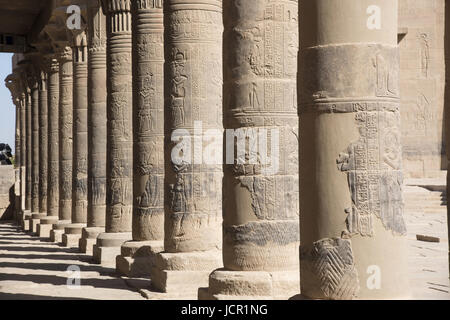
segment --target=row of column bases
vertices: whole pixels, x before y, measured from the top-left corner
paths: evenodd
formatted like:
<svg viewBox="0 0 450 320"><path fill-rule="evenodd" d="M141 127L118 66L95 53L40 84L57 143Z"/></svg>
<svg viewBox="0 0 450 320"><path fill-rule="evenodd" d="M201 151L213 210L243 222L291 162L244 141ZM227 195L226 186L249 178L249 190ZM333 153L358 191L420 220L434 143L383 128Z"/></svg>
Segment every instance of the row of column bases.
<svg viewBox="0 0 450 320"><path fill-rule="evenodd" d="M20 182L21 213L17 217L24 229L92 255L96 263L116 263L117 272L130 276L150 276L154 290L185 295L198 293L199 299L288 299L302 292L302 297L319 299L404 298L409 296L405 264L401 158L399 132L398 62L396 16L387 13L379 30L367 30L365 1L317 0L299 2L292 0L163 0L119 0L89 1L87 42L78 42L71 48L66 46L48 58L48 64L36 82L27 77L17 104L18 134L16 156ZM232 151L233 164L218 164L207 161L219 155L207 152L210 140L222 151L223 129L235 129L231 139L239 138L238 129L268 129L279 134L269 153L276 154L277 172L268 172L261 153ZM397 1L371 0L386 12L397 12ZM202 144L200 162L196 152L188 153L189 141ZM173 161L174 149L185 161ZM337 19L322 19L334 11ZM299 29L301 42L298 69ZM350 15L359 19L340 19Z"/></svg>

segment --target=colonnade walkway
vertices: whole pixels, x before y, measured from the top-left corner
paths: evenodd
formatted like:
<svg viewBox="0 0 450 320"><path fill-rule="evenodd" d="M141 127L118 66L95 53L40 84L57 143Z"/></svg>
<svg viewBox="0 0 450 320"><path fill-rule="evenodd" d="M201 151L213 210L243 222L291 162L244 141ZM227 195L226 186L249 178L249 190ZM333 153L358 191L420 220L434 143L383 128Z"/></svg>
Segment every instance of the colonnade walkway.
<svg viewBox="0 0 450 320"><path fill-rule="evenodd" d="M0 300L7 299L125 299L129 300L150 299L195 299L196 297L181 297L152 292L149 279L129 279L117 276L113 265L106 267L92 263L91 256L78 253L76 248L66 248L33 235L19 230L12 222L2 221L0 225ZM408 240L409 276L414 299L450 299L446 199L445 193L441 191L438 182L434 188L433 184L421 183L426 187L406 185L404 189L405 214L408 230ZM73 286L74 281L69 279L68 287L68 277L76 275L73 271L66 271L70 266L73 270L80 269L80 285L78 289ZM440 243L421 241L416 240L416 234L440 238Z"/></svg>

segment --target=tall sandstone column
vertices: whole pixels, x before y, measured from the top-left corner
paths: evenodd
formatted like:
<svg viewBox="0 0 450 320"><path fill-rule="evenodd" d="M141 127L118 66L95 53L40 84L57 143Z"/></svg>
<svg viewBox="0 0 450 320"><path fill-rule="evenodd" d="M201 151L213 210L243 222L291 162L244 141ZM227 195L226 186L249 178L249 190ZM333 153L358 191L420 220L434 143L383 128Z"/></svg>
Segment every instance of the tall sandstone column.
<svg viewBox="0 0 450 320"><path fill-rule="evenodd" d="M47 65L48 81L47 85L48 89L48 121L47 125L48 129L48 145L47 149L48 153L47 182L47 215L45 218L41 218L38 228L38 233L40 237L48 238L53 225L58 221L59 209L59 123L59 64L54 55L47 57L46 61Z"/></svg>
<svg viewBox="0 0 450 320"><path fill-rule="evenodd" d="M88 58L87 51L86 33L78 31L73 34L73 45L72 49L73 55L73 162L72 185L72 221L71 225L65 227L65 232L62 237L62 242L64 246L71 247L78 247L81 236L82 230L86 226L87 218L87 177L88 131L87 124L88 86L87 75L88 71L87 62Z"/></svg>
<svg viewBox="0 0 450 320"><path fill-rule="evenodd" d="M121 248L121 255L116 258L116 270L128 276L149 275L153 254L163 250L164 230L164 36L163 13L163 1L146 0L142 1L132 0L133 62L133 109L134 125L133 129L134 143L134 166L133 195L134 201L132 223L132 231L133 241L124 243Z"/></svg>
<svg viewBox="0 0 450 320"><path fill-rule="evenodd" d="M32 165L31 133L32 131L31 120L32 107L31 100L30 78L27 70L26 79L26 124L25 122L26 130L26 192L24 218L24 223L23 227L24 231L28 231L31 217L31 192L32 176L31 171Z"/></svg>
<svg viewBox="0 0 450 320"><path fill-rule="evenodd" d="M50 234L51 241L56 242L61 242L65 227L71 223L72 201L72 183L73 139L73 74L72 51L70 47L66 46L61 48L57 56L59 63L59 215L59 221L53 225L53 229Z"/></svg>
<svg viewBox="0 0 450 320"><path fill-rule="evenodd" d="M27 157L26 152L26 95L25 88L22 81L22 90L20 100L21 98L21 107L20 126L20 130L21 134L20 139L20 155L21 153L20 162L20 178L21 200L21 220L23 220L23 214L26 210L25 205L25 200L26 194L25 196L26 173L26 161Z"/></svg>
<svg viewBox="0 0 450 320"><path fill-rule="evenodd" d="M16 108L15 121L15 152L14 157L15 179L14 192L15 196L14 203L14 221L18 222L20 217L21 209L21 195L20 182L21 152L20 154L21 146L21 138L22 132L20 131L21 115L21 109L22 107L20 97L20 92L17 92L21 89L16 88L14 94L14 103ZM18 86L18 80L14 80L16 87Z"/></svg>
<svg viewBox="0 0 450 320"><path fill-rule="evenodd" d="M31 98L32 102L31 121L31 140L32 144L31 169L32 182L31 191L31 214L30 227L29 231L36 232L36 227L41 216L39 212L39 140L39 107L40 99L43 94L40 86L41 84L41 73L37 65L33 65L34 73L33 81L31 85ZM37 63L33 58L32 63L35 64Z"/></svg>
<svg viewBox="0 0 450 320"><path fill-rule="evenodd" d="M41 214L40 218L46 217L48 208L47 203L47 197L48 153L48 77L46 70L41 72L39 99L39 213Z"/></svg>
<svg viewBox="0 0 450 320"><path fill-rule="evenodd" d="M132 168L133 164L132 143L132 62L131 45L132 45L130 0L102 0L103 11L106 15L107 23L107 133L106 196L106 232L99 235L93 251L94 261L101 263L114 263L116 256L120 254L120 246L126 241L131 239L132 219Z"/></svg>
<svg viewBox="0 0 450 320"><path fill-rule="evenodd" d="M92 254L93 247L99 234L105 231L106 201L106 136L107 132L106 125L107 112L106 111L107 101L106 78L106 20L104 15L101 10L101 5L100 0L95 0L88 3L88 75L88 161L87 165L88 175L88 197L87 220L87 228L83 229L81 238L79 244L80 251L88 254Z"/></svg>
<svg viewBox="0 0 450 320"><path fill-rule="evenodd" d="M400 140L399 88L398 84L399 62L397 42L397 0L318 0L314 1L301 1L299 10L300 32L299 97L300 126L300 260L301 292L304 297L316 299L389 299L409 297L405 244L406 228L403 216L402 189L402 156Z"/></svg>
<svg viewBox="0 0 450 320"><path fill-rule="evenodd" d="M207 286L209 273L222 265L220 233L222 218L222 180L223 174L221 161L223 133L222 114L222 0L167 0L164 6L165 48L166 69L164 74L165 86L165 191L164 252L157 255L151 273L152 282L155 288L164 292L196 296L199 286ZM208 146L213 152L208 153Z"/></svg>
<svg viewBox="0 0 450 320"><path fill-rule="evenodd" d="M226 299L242 297L288 298L299 292L298 255L299 236L298 173L298 127L296 87L298 40L298 1L276 0L231 0L224 2L224 58L224 118L226 147L223 195L224 214L223 231L223 269L216 270L210 276L208 291L201 289L198 294L201 299ZM245 147L247 138L250 144Z"/></svg>

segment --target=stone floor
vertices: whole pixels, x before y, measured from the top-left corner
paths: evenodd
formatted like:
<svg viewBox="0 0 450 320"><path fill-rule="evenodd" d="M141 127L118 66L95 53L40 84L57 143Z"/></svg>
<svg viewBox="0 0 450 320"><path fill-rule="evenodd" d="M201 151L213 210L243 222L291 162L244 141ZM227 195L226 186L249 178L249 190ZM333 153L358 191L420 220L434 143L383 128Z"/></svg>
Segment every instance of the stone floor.
<svg viewBox="0 0 450 320"><path fill-rule="evenodd" d="M121 278L116 275L113 266L106 268L90 263L90 257L77 253L76 249L68 249L21 232L12 223L0 222L0 300L11 299L130 299L134 300L145 299L195 299L195 296L189 297L168 296L145 289L149 284L148 280L133 280ZM418 183L414 181L404 188L405 208L405 215L408 227L408 240L409 272L414 299L450 299L448 256L448 243L446 201L445 195L440 188ZM74 273L66 270L70 267L80 270L80 286L67 285L69 276ZM425 242L416 240L416 234L439 237L440 243Z"/></svg>

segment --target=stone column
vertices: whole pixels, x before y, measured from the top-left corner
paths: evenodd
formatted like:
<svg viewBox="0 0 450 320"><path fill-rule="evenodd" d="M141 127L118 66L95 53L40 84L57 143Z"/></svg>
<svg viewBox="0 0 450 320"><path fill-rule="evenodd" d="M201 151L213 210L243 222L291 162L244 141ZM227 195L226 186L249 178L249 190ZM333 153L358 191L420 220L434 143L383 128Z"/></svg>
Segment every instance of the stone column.
<svg viewBox="0 0 450 320"><path fill-rule="evenodd" d="M20 178L21 200L21 220L23 220L23 214L25 210L25 202L26 194L25 196L26 173L26 161L27 157L26 152L26 96L25 89L23 86L20 100L21 106L20 110L21 114L20 119L20 130L21 134L20 139L20 155L21 153L20 162Z"/></svg>
<svg viewBox="0 0 450 320"><path fill-rule="evenodd" d="M71 223L72 209L72 184L73 134L73 76L72 51L70 47L66 46L58 53L57 58L59 62L59 221L53 225L53 229L50 234L51 241L57 242L61 242L65 227Z"/></svg>
<svg viewBox="0 0 450 320"><path fill-rule="evenodd" d="M226 129L226 138L223 197L223 259L224 269L215 270L210 276L208 290L199 290L199 299L234 299L262 297L266 299L286 299L299 292L298 254L299 234L298 156L298 127L296 85L298 41L298 1L278 0L231 0L224 2L224 46L229 49L224 51L224 125Z"/></svg>
<svg viewBox="0 0 450 320"><path fill-rule="evenodd" d="M92 254L93 247L99 234L105 231L106 199L106 137L107 133L106 126L106 122L107 114L106 109L107 101L106 78L106 20L101 10L100 0L89 1L87 10L88 19L88 45L89 49L88 54L88 151L88 197L87 220L87 228L83 229L81 238L79 244L80 251L88 254Z"/></svg>
<svg viewBox="0 0 450 320"><path fill-rule="evenodd" d="M31 85L31 100L32 104L31 117L31 146L32 150L31 159L31 217L29 232L35 233L37 224L41 216L39 212L39 105L40 97L42 97L42 92L40 89L40 73L36 66L35 77Z"/></svg>
<svg viewBox="0 0 450 320"><path fill-rule="evenodd" d="M38 226L38 233L40 237L48 238L53 225L58 221L59 207L59 127L58 123L59 119L59 64L54 55L47 57L46 64L46 70L48 74L48 81L47 85L48 89L48 118L47 126L48 134L48 145L47 149L48 153L47 188L47 215L45 218L41 218L40 223Z"/></svg>
<svg viewBox="0 0 450 320"><path fill-rule="evenodd" d="M39 116L38 120L39 126L39 150L38 154L39 158L39 214L34 215L32 220L33 230L38 236L40 232L40 222L42 218L46 218L47 214L47 190L48 146L48 125L47 121L48 107L47 74L45 71L40 71L39 92Z"/></svg>
<svg viewBox="0 0 450 320"><path fill-rule="evenodd" d="M15 121L15 152L14 157L15 179L14 192L15 196L14 207L14 221L19 222L19 219L21 211L20 177L20 168L21 156L20 152L21 146L20 147L21 136L22 132L20 130L21 104L20 95L17 91L17 88L14 94L14 103L16 108ZM17 80L15 80L16 84L17 87Z"/></svg>
<svg viewBox="0 0 450 320"><path fill-rule="evenodd" d="M132 92L131 23L130 0L102 0L103 11L106 15L107 27L107 144L106 185L106 232L99 235L93 250L94 261L101 263L114 263L116 256L120 254L120 247L124 241L131 240L132 208L132 165L133 161L132 146Z"/></svg>
<svg viewBox="0 0 450 320"><path fill-rule="evenodd" d="M222 1L216 0L168 0L165 4L165 58L166 64L165 77L165 108L166 112L165 153L165 221L164 252L157 255L151 274L152 282L155 288L164 292L196 296L199 286L207 286L209 273L222 265L221 258L222 188L222 145L223 135L222 112Z"/></svg>
<svg viewBox="0 0 450 320"><path fill-rule="evenodd" d="M32 158L31 141L31 133L32 129L31 124L31 112L32 108L31 103L31 97L30 82L27 74L26 97L26 121L25 125L26 129L26 171L25 196L25 209L24 213L23 228L25 232L29 230L31 215L31 184L32 180L31 169Z"/></svg>
<svg viewBox="0 0 450 320"><path fill-rule="evenodd" d="M152 262L151 256L163 250L164 228L164 43L163 2L150 0L142 1L132 0L133 40L133 83L134 151L134 169L133 192L134 204L133 208L132 229L133 241L122 244L121 255L116 258L116 270L128 276L140 276L149 275Z"/></svg>
<svg viewBox="0 0 450 320"><path fill-rule="evenodd" d="M86 36L85 32L81 32L74 35L72 51L73 51L73 148L73 165L72 188L72 224L65 227L65 232L62 238L63 245L67 247L78 247L81 236L82 230L86 226L87 218L87 165L88 143L87 112L88 96L87 67L87 49Z"/></svg>
<svg viewBox="0 0 450 320"><path fill-rule="evenodd" d="M300 32L299 98L300 130L300 260L301 292L304 297L316 299L401 299L409 297L405 240L406 228L403 216L402 189L402 157L400 139L399 88L398 83L399 61L397 42L397 0L317 0L313 1L301 1L299 10Z"/></svg>

